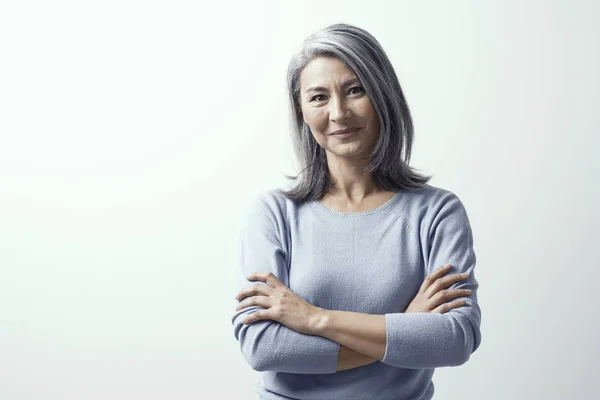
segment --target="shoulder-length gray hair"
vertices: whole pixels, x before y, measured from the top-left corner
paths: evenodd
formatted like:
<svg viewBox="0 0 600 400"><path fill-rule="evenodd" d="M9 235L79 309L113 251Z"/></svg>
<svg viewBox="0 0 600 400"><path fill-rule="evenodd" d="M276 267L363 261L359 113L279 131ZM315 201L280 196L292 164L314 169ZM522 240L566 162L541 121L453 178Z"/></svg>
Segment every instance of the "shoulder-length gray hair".
<svg viewBox="0 0 600 400"><path fill-rule="evenodd" d="M328 26L306 38L300 49L292 58L287 71L287 83L289 96L293 146L301 171L297 176L284 176L296 181L295 187L288 191L278 189L281 193L291 200L297 202L320 199L329 187L335 186L330 177L324 148L317 143L302 116L300 96L300 75L304 67L315 57L335 57L346 63L357 76L364 88L379 118L380 132L377 142L369 156L367 167L372 174L375 184L383 190L398 191L421 187L428 182L431 177L418 174L409 164L414 131L412 118L401 87L392 65L378 41L368 32L360 28L347 24L340 23Z"/></svg>

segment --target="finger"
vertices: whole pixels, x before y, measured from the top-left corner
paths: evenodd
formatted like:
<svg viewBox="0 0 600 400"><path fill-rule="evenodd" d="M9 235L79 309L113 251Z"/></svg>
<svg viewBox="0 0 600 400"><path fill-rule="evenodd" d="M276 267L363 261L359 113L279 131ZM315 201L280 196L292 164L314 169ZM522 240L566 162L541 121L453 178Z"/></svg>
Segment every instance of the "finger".
<svg viewBox="0 0 600 400"><path fill-rule="evenodd" d="M455 273L438 279L438 280L443 287L448 287L457 282L462 281L468 278L469 274L470 273Z"/></svg>
<svg viewBox="0 0 600 400"><path fill-rule="evenodd" d="M471 295L472 291L468 289L447 289L434 294L430 299L430 303L435 307L442 303L452 300L458 297L466 296Z"/></svg>
<svg viewBox="0 0 600 400"><path fill-rule="evenodd" d="M464 280L468 278L468 272L466 275L460 274L453 274L437 279L429 288L426 292L429 297L433 296L436 293L448 287L457 282Z"/></svg>
<svg viewBox="0 0 600 400"><path fill-rule="evenodd" d="M258 320L269 319L270 319L268 315L265 311L256 311L243 319L242 322L245 324L249 324Z"/></svg>
<svg viewBox="0 0 600 400"><path fill-rule="evenodd" d="M236 300L240 300L246 297L259 294L261 295L270 296L273 289L268 287L267 285L259 284L253 284L241 290L238 293L235 298Z"/></svg>
<svg viewBox="0 0 600 400"><path fill-rule="evenodd" d="M271 300L269 297L261 296L254 296L247 298L236 306L236 311L238 311L244 308L254 306L260 306L265 308L269 308L271 305Z"/></svg>
<svg viewBox="0 0 600 400"><path fill-rule="evenodd" d="M451 266L450 264L446 264L425 277L424 281L421 286L420 289L419 293L423 293L426 292L429 287L438 279L445 274L449 270Z"/></svg>
<svg viewBox="0 0 600 400"><path fill-rule="evenodd" d="M466 299L461 299L450 302L442 304L430 312L435 313L445 313L455 308L461 307L462 306L466 303Z"/></svg>
<svg viewBox="0 0 600 400"><path fill-rule="evenodd" d="M266 282L268 286L277 287L283 285L285 286L277 276L271 272L256 272L252 274L251 274L246 278L251 281L256 280Z"/></svg>

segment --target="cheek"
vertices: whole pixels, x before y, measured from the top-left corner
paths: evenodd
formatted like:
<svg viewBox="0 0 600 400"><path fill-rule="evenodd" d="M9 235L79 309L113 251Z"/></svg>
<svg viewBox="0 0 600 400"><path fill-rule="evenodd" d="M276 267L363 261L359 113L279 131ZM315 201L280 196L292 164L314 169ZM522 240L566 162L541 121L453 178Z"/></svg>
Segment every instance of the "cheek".
<svg viewBox="0 0 600 400"><path fill-rule="evenodd" d="M318 134L322 134L325 130L327 126L327 120L323 116L321 112L308 112L304 114L305 118L304 119L314 133Z"/></svg>
<svg viewBox="0 0 600 400"><path fill-rule="evenodd" d="M369 119L369 123L374 130L378 131L379 129L379 119L377 114L374 109L370 105L367 111L368 119Z"/></svg>
<svg viewBox="0 0 600 400"><path fill-rule="evenodd" d="M376 132L374 133L378 134L380 129L380 124L379 120L378 115L374 113L372 117L372 122L373 128Z"/></svg>

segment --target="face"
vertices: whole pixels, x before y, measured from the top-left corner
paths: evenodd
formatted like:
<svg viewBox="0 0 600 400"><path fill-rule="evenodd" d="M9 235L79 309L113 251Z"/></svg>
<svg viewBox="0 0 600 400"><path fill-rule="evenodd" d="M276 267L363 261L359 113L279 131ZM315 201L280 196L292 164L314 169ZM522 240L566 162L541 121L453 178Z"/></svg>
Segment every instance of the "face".
<svg viewBox="0 0 600 400"><path fill-rule="evenodd" d="M360 158L365 156L374 146L379 135L380 126L378 117L363 87L354 73L344 62L336 58L326 57L319 57L312 60L302 71L300 77L300 100L304 122L309 126L313 136L320 146L325 148L328 160L343 158L360 162ZM334 131L359 128L348 135L341 136L331 135Z"/></svg>

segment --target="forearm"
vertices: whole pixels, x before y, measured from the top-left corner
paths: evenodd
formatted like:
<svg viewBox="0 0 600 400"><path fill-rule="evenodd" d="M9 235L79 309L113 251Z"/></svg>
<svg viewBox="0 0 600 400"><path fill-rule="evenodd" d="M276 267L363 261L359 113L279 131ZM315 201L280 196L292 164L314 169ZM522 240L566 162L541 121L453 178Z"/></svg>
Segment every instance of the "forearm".
<svg viewBox="0 0 600 400"><path fill-rule="evenodd" d="M351 369L370 364L378 360L358 352L352 349L342 345L341 344L338 356L337 371L341 371Z"/></svg>
<svg viewBox="0 0 600 400"><path fill-rule="evenodd" d="M241 353L253 369L257 371L269 371L302 374L332 374L336 372L340 344L323 337L301 334L276 321L268 320L260 320L247 324L242 324L243 319L260 308L252 305L236 313L232 319L235 338L239 341Z"/></svg>
<svg viewBox="0 0 600 400"><path fill-rule="evenodd" d="M477 304L472 303L470 312L466 306L461 308L461 312L453 310L445 314L435 313L397 313L380 315L364 314L352 312L324 310L315 324L314 334L327 338L339 344L341 353L341 346L347 347L370 358L395 367L416 369L421 368L433 368L462 365L468 360L470 355L478 346L480 342L479 324L480 314ZM338 371L341 362L338 358Z"/></svg>
<svg viewBox="0 0 600 400"><path fill-rule="evenodd" d="M315 334L329 339L370 358L376 360L382 360L384 356L386 347L386 324L385 315L364 314L355 312L322 309L315 327Z"/></svg>

